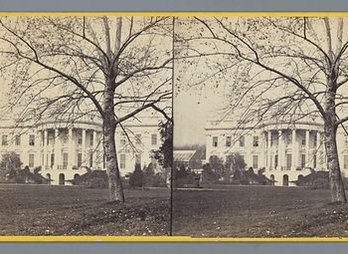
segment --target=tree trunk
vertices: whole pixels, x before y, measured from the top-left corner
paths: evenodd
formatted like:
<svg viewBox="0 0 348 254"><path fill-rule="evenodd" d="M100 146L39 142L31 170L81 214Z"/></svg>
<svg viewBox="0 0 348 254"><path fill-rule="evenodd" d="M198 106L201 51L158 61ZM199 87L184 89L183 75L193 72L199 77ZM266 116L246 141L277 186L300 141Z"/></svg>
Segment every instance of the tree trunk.
<svg viewBox="0 0 348 254"><path fill-rule="evenodd" d="M327 166L329 171L331 194L331 202L347 202L343 183L340 168L338 155L336 135L337 133L336 119L335 108L335 93L328 91L326 97L326 114L324 126L325 142L325 147L327 159Z"/></svg>
<svg viewBox="0 0 348 254"><path fill-rule="evenodd" d="M108 178L109 197L109 201L118 201L123 202L125 201L121 179L117 160L116 151L115 137L116 125L114 115L114 109L113 96L114 92L112 86L108 86L104 94L104 107L103 128L103 143L105 158L105 164L107 172Z"/></svg>

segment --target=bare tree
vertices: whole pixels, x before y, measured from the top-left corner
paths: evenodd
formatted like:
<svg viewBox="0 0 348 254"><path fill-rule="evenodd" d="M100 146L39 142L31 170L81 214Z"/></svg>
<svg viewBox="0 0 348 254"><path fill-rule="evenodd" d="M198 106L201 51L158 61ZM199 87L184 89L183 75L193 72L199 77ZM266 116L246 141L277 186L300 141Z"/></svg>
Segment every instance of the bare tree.
<svg viewBox="0 0 348 254"><path fill-rule="evenodd" d="M124 197L116 153L115 134L116 128L122 128L127 137L127 131L123 126L124 122L135 117L142 111L154 109L167 117L171 96L172 42L172 22L170 18L164 17L4 17L0 19L1 61L1 74L10 87L9 93L10 97L9 104L11 109L21 109L16 112L19 120L23 122L29 120L34 124L47 118L68 119L72 122L83 115L96 115L101 118L103 127L103 144L106 168L109 179L109 201L125 201Z"/></svg>
<svg viewBox="0 0 348 254"><path fill-rule="evenodd" d="M343 125L348 119L344 112L348 103L348 96L345 92L348 79L348 55L347 51L348 43L348 33L344 33L347 20L342 18L312 17L243 17L227 18L223 17L207 18L196 17L190 20L181 19L179 31L189 31L182 34L178 34L177 43L181 53L177 61L181 61L184 68L179 69L177 74L179 78L185 76L190 66L194 66L195 70L205 70L195 72L197 79L190 81L191 85L207 84L216 86L229 85L228 106L224 112L227 116L232 112L239 115L241 124L253 122L255 126L265 119L275 119L286 118L293 122L305 117L319 117L324 122L324 141L331 186L332 201L347 202L342 180L338 156L336 136L339 126L346 130Z"/></svg>

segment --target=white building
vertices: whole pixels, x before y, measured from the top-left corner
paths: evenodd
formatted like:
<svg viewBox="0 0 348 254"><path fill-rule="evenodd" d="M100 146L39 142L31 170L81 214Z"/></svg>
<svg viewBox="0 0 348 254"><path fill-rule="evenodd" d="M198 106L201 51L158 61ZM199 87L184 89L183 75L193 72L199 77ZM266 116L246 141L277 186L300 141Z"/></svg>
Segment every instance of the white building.
<svg viewBox="0 0 348 254"><path fill-rule="evenodd" d="M48 121L38 124L34 127L23 126L17 127L9 120L1 120L0 125L0 135L1 139L0 148L0 154L2 155L8 152L16 152L20 157L23 167L27 166L32 170L37 167L43 168L40 173L46 178L51 179L52 184L70 184L67 180L71 180L78 175L86 173L88 168L94 170L98 169L100 170L104 169L104 160L102 144L102 127L100 119L96 117L83 117L71 124L64 121ZM160 119L154 116L150 117L142 117L128 121L122 125L129 135L125 135L121 128L117 128L115 139L120 170L122 177L134 170L135 163L139 163L142 167L148 165L151 161L157 165L155 160L151 157L151 151L160 147L161 143L158 124Z"/></svg>
<svg viewBox="0 0 348 254"><path fill-rule="evenodd" d="M243 156L248 168L251 167L256 170L261 168L265 168L265 175L269 178L275 180L275 185L293 185L292 181L296 181L299 177L304 176L310 173L310 168L317 170L326 170L325 149L323 143L323 125L321 121L310 119L303 119L294 123L278 121L261 123L257 128L236 128L236 122L231 120L219 121L209 121L205 129L206 135L206 159L209 160L210 156L217 156L224 160L230 153L238 153ZM341 169L343 173L348 173L348 144L346 135L339 131L337 139Z"/></svg>

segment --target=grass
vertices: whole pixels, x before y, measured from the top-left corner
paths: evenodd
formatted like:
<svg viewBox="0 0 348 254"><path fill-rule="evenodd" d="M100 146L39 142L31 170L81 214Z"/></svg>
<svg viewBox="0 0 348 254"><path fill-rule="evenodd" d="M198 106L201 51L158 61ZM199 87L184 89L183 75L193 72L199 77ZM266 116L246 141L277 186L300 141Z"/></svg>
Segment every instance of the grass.
<svg viewBox="0 0 348 254"><path fill-rule="evenodd" d="M166 189L142 190L125 190L126 204L107 203L107 190L103 189L87 189L82 187L72 186L26 185L0 185L0 235L167 235L169 231L169 197L170 191Z"/></svg>
<svg viewBox="0 0 348 254"><path fill-rule="evenodd" d="M348 206L344 204L330 204L330 195L329 190L312 190L296 187L254 186L226 186L221 189L209 189L205 188L197 189L179 189L174 191L173 202L173 229L174 235L187 235L199 237L348 237Z"/></svg>

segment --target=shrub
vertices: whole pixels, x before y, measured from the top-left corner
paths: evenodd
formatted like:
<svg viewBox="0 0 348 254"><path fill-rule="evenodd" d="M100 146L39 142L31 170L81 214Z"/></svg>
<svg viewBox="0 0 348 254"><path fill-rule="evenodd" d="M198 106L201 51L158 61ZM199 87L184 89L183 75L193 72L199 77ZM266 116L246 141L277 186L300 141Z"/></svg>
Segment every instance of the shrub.
<svg viewBox="0 0 348 254"><path fill-rule="evenodd" d="M74 179L72 180L72 184L76 185L80 185L85 186L89 188L107 188L108 186L108 177L106 171L99 170L95 170L93 171L89 171L86 173L82 175L78 176Z"/></svg>
<svg viewBox="0 0 348 254"><path fill-rule="evenodd" d="M129 182L130 186L137 187L143 187L144 185L144 175L142 170L140 164L136 164L133 173L130 174L129 178Z"/></svg>

